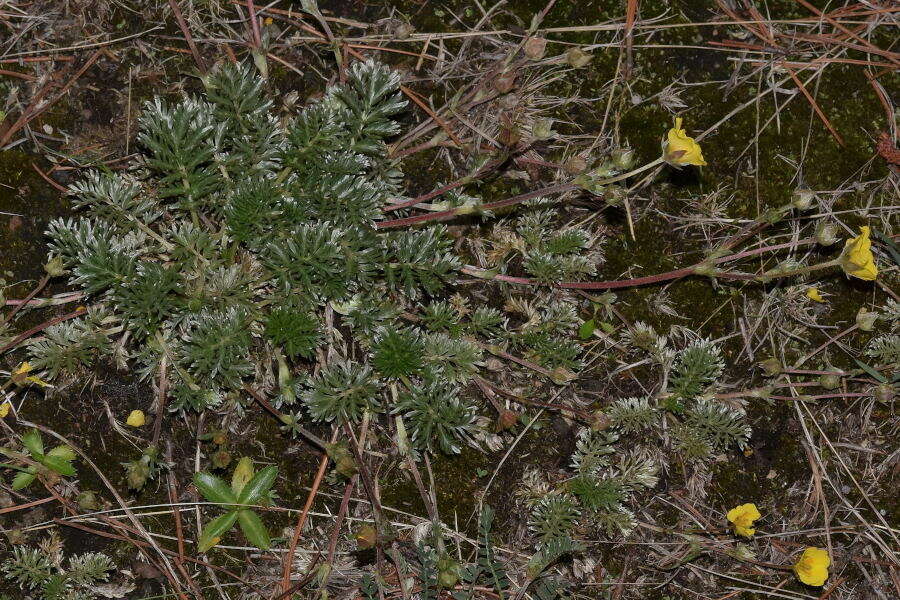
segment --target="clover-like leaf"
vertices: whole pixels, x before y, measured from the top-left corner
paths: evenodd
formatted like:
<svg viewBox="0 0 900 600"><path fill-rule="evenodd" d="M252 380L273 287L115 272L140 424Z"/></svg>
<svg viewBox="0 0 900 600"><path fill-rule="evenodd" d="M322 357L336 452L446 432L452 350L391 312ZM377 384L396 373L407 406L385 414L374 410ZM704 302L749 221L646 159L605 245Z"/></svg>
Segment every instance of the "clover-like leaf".
<svg viewBox="0 0 900 600"><path fill-rule="evenodd" d="M17 473L13 480L12 485L12 490L20 490L29 486L36 478L36 474L33 467L31 469Z"/></svg>
<svg viewBox="0 0 900 600"><path fill-rule="evenodd" d="M238 499L236 495L226 483L218 477L209 473L203 472L199 472L194 474L194 483L198 489L207 500L214 503L224 505L233 505L238 503Z"/></svg>
<svg viewBox="0 0 900 600"><path fill-rule="evenodd" d="M47 456L52 456L57 457L70 462L75 460L77 456L73 449L66 445L60 445L50 450L47 454Z"/></svg>
<svg viewBox="0 0 900 600"><path fill-rule="evenodd" d="M242 531L247 539L254 545L263 550L268 550L270 543L270 538L267 530L258 515L254 512L248 509L243 509L238 511L237 518Z"/></svg>
<svg viewBox="0 0 900 600"><path fill-rule="evenodd" d="M75 469L70 460L67 460L63 457L47 454L40 461L43 465L61 475L68 476L74 476L76 473Z"/></svg>
<svg viewBox="0 0 900 600"><path fill-rule="evenodd" d="M32 429L22 436L22 443L28 451L36 460L43 456L44 452L44 448L40 433L36 430Z"/></svg>
<svg viewBox="0 0 900 600"><path fill-rule="evenodd" d="M253 476L244 486L238 498L238 504L257 504L270 489L274 483L277 476L277 466L269 466L262 469Z"/></svg>
<svg viewBox="0 0 900 600"><path fill-rule="evenodd" d="M198 552L205 552L220 542L221 537L231 529L237 519L237 515L238 511L233 510L210 521L202 530L198 543Z"/></svg>

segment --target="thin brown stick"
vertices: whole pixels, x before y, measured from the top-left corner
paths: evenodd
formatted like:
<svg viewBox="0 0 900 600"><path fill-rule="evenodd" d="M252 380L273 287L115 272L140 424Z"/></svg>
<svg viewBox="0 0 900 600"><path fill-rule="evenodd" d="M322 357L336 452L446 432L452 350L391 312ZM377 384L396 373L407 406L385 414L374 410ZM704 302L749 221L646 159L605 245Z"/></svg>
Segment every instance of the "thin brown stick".
<svg viewBox="0 0 900 600"><path fill-rule="evenodd" d="M27 305L47 284L50 278L49 274L43 276L34 289L29 294L21 304L15 305L11 312L2 319L0 319L0 329L7 323L11 322L13 318L23 306Z"/></svg>
<svg viewBox="0 0 900 600"><path fill-rule="evenodd" d="M198 49L176 0L169 0L169 4L188 45L191 53L201 73L205 74L207 70L205 62L200 54Z"/></svg>
<svg viewBox="0 0 900 600"><path fill-rule="evenodd" d="M15 347L20 343L35 334L51 326L59 323L82 315L86 313L85 308L80 308L75 311L50 320L32 328L21 334L2 347L0 347L0 355Z"/></svg>
<svg viewBox="0 0 900 600"><path fill-rule="evenodd" d="M4 514L26 509L53 501L57 498L51 496L43 499L36 500L22 504L8 507L0 508L0 514Z"/></svg>
<svg viewBox="0 0 900 600"><path fill-rule="evenodd" d="M843 139L838 133L830 121L819 106L818 104L791 68L782 62L782 64L787 71L795 84L810 104L816 114L822 121L836 141L842 146L846 145Z"/></svg>
<svg viewBox="0 0 900 600"><path fill-rule="evenodd" d="M320 462L319 467L294 531L288 551L285 555L283 563L282 590L287 591L290 587L290 579L293 559L292 559L307 519L308 515L319 489L322 480L326 471L329 460L327 453L323 452ZM337 438L337 429L335 429L331 441L333 444Z"/></svg>

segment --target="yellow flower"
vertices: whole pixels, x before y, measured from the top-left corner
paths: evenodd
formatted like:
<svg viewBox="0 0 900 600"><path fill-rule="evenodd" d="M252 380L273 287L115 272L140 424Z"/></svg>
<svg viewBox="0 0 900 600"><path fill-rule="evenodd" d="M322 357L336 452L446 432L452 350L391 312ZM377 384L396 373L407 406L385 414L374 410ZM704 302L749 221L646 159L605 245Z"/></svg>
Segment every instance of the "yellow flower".
<svg viewBox="0 0 900 600"><path fill-rule="evenodd" d="M129 415L126 421L127 425L134 427L140 427L144 425L146 421L145 415L143 411L139 410L133 410Z"/></svg>
<svg viewBox="0 0 900 600"><path fill-rule="evenodd" d="M868 226L860 227L861 234L854 238L847 240L841 259L841 266L848 275L868 281L875 280L878 274L878 270L874 262L874 257L871 251L870 230Z"/></svg>
<svg viewBox="0 0 900 600"><path fill-rule="evenodd" d="M831 561L828 553L826 550L814 547L807 547L793 567L795 573L802 583L812 586L823 586L828 576L828 569Z"/></svg>
<svg viewBox="0 0 900 600"><path fill-rule="evenodd" d="M807 291L806 295L810 299L816 302L824 303L825 301L816 287L810 287Z"/></svg>
<svg viewBox="0 0 900 600"><path fill-rule="evenodd" d="M674 166L692 165L701 166L708 165L703 157L700 145L692 138L688 136L682 126L682 118L678 117L675 121L675 126L668 131L667 138L663 145L664 157L665 161Z"/></svg>
<svg viewBox="0 0 900 600"><path fill-rule="evenodd" d="M0 406L0 418L5 418L9 414L11 407L11 403L8 401L4 401Z"/></svg>
<svg viewBox="0 0 900 600"><path fill-rule="evenodd" d="M32 367L29 362L23 362L17 369L13 371L11 378L14 384L22 386L27 382L31 382L43 387L47 387L51 385L39 378L40 377L28 375L32 370Z"/></svg>
<svg viewBox="0 0 900 600"><path fill-rule="evenodd" d="M748 503L736 507L730 510L727 514L727 520L732 523L736 534L749 538L754 535L755 531L752 527L755 520L759 519L761 515L754 503Z"/></svg>

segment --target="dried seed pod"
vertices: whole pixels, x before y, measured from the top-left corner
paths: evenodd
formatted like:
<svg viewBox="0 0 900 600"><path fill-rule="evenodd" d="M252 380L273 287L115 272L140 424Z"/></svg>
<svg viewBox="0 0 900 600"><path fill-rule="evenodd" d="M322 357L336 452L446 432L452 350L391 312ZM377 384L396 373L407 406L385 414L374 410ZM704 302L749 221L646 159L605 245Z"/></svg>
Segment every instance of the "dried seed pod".
<svg viewBox="0 0 900 600"><path fill-rule="evenodd" d="M856 323L860 330L865 331L873 331L875 323L878 318L878 313L874 311L867 311L865 307L861 307L856 316Z"/></svg>
<svg viewBox="0 0 900 600"><path fill-rule="evenodd" d="M507 72L500 75L493 80L492 84L496 91L505 94L511 91L515 86L516 74L512 72Z"/></svg>
<svg viewBox="0 0 900 600"><path fill-rule="evenodd" d="M572 68L581 68L587 65L593 58L591 54L585 52L579 48L573 48L566 52L566 61Z"/></svg>
<svg viewBox="0 0 900 600"><path fill-rule="evenodd" d="M611 160L616 168L623 171L628 171L634 167L636 160L635 150L626 147L614 150L611 154Z"/></svg>
<svg viewBox="0 0 900 600"><path fill-rule="evenodd" d="M553 119L545 118L541 118L534 121L531 128L532 136L537 140L543 141L548 140L554 137L555 133L552 129Z"/></svg>
<svg viewBox="0 0 900 600"><path fill-rule="evenodd" d="M766 376L771 377L777 376L782 372L783 368L780 361L773 357L763 361L758 364L763 370Z"/></svg>
<svg viewBox="0 0 900 600"><path fill-rule="evenodd" d="M527 57L533 60L538 60L545 57L547 41L545 38L535 37L531 37L525 42L523 50Z"/></svg>
<svg viewBox="0 0 900 600"><path fill-rule="evenodd" d="M825 374L820 376L818 381L820 386L825 389L829 390L833 390L839 388L841 384L841 379L838 375L832 374Z"/></svg>
<svg viewBox="0 0 900 600"><path fill-rule="evenodd" d="M566 172L573 175L582 173L586 171L588 167L587 161L581 156L577 155L573 155L564 163L563 167Z"/></svg>
<svg viewBox="0 0 900 600"><path fill-rule="evenodd" d="M834 225L826 223L820 223L816 230L816 239L819 244L823 246L828 246L834 244L839 238L837 229Z"/></svg>

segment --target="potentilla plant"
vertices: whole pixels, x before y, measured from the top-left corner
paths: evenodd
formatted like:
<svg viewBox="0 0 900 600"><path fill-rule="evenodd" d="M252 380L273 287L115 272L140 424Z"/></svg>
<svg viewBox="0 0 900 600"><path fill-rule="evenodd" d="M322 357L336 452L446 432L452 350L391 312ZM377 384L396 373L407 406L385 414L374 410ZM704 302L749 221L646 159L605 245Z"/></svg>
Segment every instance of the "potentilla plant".
<svg viewBox="0 0 900 600"><path fill-rule="evenodd" d="M75 374L106 358L133 365L141 376L163 390L170 410L200 411L250 399L246 388L266 391L275 408L297 412L289 418L343 424L359 421L365 413L394 413L405 421L410 439L418 448L456 452L472 437L476 409L460 392L483 360L474 327L439 331L407 317L421 311L421 301L442 296L461 264L443 225L406 231L378 232L383 207L404 199L399 166L387 157L385 140L401 131L395 118L407 104L398 93L399 75L372 62L359 62L349 68L346 83L328 88L323 97L289 118L277 119L260 77L248 66L224 64L204 77L205 95L172 102L157 98L145 105L139 123L140 159L127 172L92 171L70 188L79 216L52 221L48 229L54 260L62 260L90 307L84 316L49 328L44 338L28 347L32 365L50 378ZM496 329L500 317L481 312L477 317ZM337 327L349 335L335 345Z"/></svg>

